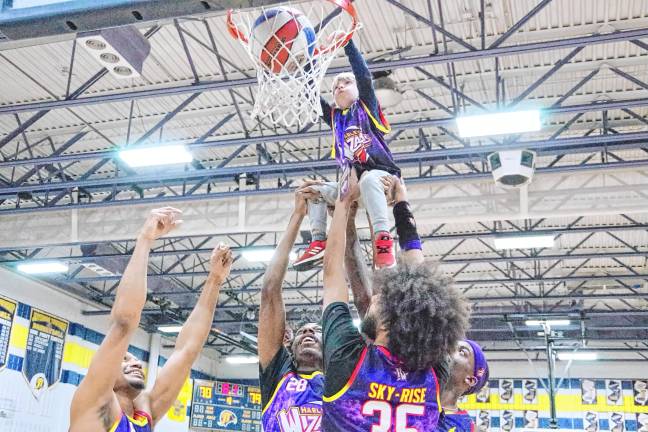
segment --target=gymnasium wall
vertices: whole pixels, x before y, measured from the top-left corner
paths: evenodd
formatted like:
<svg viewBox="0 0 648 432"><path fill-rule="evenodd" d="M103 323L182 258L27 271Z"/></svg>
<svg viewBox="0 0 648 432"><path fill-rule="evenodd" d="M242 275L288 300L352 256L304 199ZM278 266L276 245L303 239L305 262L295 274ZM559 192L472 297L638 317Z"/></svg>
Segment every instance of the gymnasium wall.
<svg viewBox="0 0 648 432"><path fill-rule="evenodd" d="M16 304L10 336L6 332L0 336L0 345L8 339L8 352L6 364L0 366L0 432L64 432L68 430L70 402L77 385L87 371L90 361L108 326L107 316L88 317L81 314L81 310L94 309L91 305L85 304L46 285L5 270L0 270L0 296L4 297L4 316L8 305L10 310L12 301ZM191 399L191 381L189 378L174 407L156 428L156 432L187 432L189 420L188 416ZM149 371L149 352L151 336L140 329L134 336L129 350L144 361L144 370ZM209 379L214 376L216 360L204 356L195 363L192 378ZM162 349L158 363L161 367L171 351ZM39 337L28 337L30 326ZM59 330L65 337L57 342ZM0 364L5 359L0 354Z"/></svg>
<svg viewBox="0 0 648 432"><path fill-rule="evenodd" d="M567 378L558 381L556 401L559 430L584 431L592 432L603 431L625 432L648 431L648 370L644 369L644 380L637 379ZM546 379L491 379L486 387L477 395L470 395L461 402L460 406L471 414L477 426L477 431L495 431L540 430L549 428L550 410Z"/></svg>

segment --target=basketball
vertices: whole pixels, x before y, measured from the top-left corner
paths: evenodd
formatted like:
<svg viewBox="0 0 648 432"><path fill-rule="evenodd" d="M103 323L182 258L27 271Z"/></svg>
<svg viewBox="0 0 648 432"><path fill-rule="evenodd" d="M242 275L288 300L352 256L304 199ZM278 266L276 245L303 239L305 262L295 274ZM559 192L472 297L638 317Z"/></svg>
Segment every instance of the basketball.
<svg viewBox="0 0 648 432"><path fill-rule="evenodd" d="M316 37L314 28L306 16L296 9L285 7L267 9L264 14L258 17L252 27L250 37L250 47L253 55L268 70L276 74L281 73L283 69L294 70L297 66L305 63L312 55L314 50Z"/></svg>

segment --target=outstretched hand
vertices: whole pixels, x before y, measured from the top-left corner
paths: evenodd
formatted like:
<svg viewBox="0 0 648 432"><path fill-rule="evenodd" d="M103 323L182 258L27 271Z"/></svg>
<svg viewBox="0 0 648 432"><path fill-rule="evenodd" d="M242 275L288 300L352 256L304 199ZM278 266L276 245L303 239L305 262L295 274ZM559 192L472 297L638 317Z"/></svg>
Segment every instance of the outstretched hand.
<svg viewBox="0 0 648 432"><path fill-rule="evenodd" d="M307 200L315 200L321 197L321 193L312 186L320 185L323 183L321 180L317 180L305 179L295 192L295 212L299 214L306 215L308 210L307 207Z"/></svg>
<svg viewBox="0 0 648 432"><path fill-rule="evenodd" d="M171 207L158 208L151 211L139 233L139 238L151 241L154 241L167 234L178 226L183 222L180 218L182 214L181 210Z"/></svg>
<svg viewBox="0 0 648 432"><path fill-rule="evenodd" d="M210 263L211 267L210 271L210 275L222 282L229 276L233 260L232 253L229 247L223 243L220 243L212 252L210 259Z"/></svg>
<svg viewBox="0 0 648 432"><path fill-rule="evenodd" d="M327 46L335 45L336 47L341 48L348 44L348 41L345 41L346 37L347 37L348 33L342 30L337 30L326 37L326 42Z"/></svg>
<svg viewBox="0 0 648 432"><path fill-rule="evenodd" d="M399 202L407 201L407 192L404 181L396 176L391 175L389 176L385 176L381 178L381 182L383 183L384 191L387 199L388 205L392 206Z"/></svg>

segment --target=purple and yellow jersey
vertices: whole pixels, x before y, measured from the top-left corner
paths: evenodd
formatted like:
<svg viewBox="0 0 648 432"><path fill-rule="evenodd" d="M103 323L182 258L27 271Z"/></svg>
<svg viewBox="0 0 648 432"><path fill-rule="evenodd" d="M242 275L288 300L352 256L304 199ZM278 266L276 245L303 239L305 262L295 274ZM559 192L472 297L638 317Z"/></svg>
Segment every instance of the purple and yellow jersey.
<svg viewBox="0 0 648 432"><path fill-rule="evenodd" d="M322 400L324 381L324 376L320 371L308 375L289 372L280 380L262 413L263 432L321 432Z"/></svg>
<svg viewBox="0 0 648 432"><path fill-rule="evenodd" d="M341 168L346 163L350 162L364 170L380 169L400 177L400 171L394 162L392 155L384 139L384 135L391 131L390 126L379 107L379 118L377 119L372 115L369 108L359 99L346 110L333 109L331 117L334 140L331 157L336 159Z"/></svg>
<svg viewBox="0 0 648 432"><path fill-rule="evenodd" d="M123 413L121 417L112 427L108 432L152 432L152 421L150 415L142 411L135 411L132 418Z"/></svg>
<svg viewBox="0 0 648 432"><path fill-rule="evenodd" d="M442 414L437 427L437 431L442 432L475 432L475 425L468 412L462 410L456 411L444 411Z"/></svg>
<svg viewBox="0 0 648 432"><path fill-rule="evenodd" d="M387 349L380 346L370 345L364 349L348 382L339 392L330 397L323 396L324 406L323 426L325 431L365 432L382 431L403 431L432 432L436 428L440 413L439 387L436 375L432 369L423 371L409 372L403 371Z"/></svg>

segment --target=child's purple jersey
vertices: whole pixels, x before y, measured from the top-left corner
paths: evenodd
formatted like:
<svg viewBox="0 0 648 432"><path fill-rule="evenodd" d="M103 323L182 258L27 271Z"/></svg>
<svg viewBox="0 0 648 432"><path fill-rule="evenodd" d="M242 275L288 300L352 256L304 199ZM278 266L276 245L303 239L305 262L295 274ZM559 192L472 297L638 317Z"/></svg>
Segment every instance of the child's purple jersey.
<svg viewBox="0 0 648 432"><path fill-rule="evenodd" d="M150 417L148 414L141 411L135 411L133 418L129 417L123 413L119 421L116 422L108 432L152 432L152 422Z"/></svg>
<svg viewBox="0 0 648 432"><path fill-rule="evenodd" d="M320 372L315 372L309 375L288 372L278 383L271 398L263 410L262 417L263 431L268 432L321 432L322 398L324 382L324 375Z"/></svg>
<svg viewBox="0 0 648 432"><path fill-rule="evenodd" d="M440 419L437 427L437 431L442 432L475 432L475 426L468 412L459 410L452 412L444 411Z"/></svg>
<svg viewBox="0 0 648 432"><path fill-rule="evenodd" d="M333 109L331 114L334 143L332 150L332 155L341 167L349 162L360 169L360 174L365 171L379 169L400 177L400 171L393 160L392 155L384 139L384 135L390 131L390 127L379 108L379 119L375 118L364 103L358 98L348 110Z"/></svg>
<svg viewBox="0 0 648 432"><path fill-rule="evenodd" d="M325 431L365 432L384 431L432 432L436 428L440 413L439 387L434 369L405 373L386 348L380 346L370 345L364 349L354 371L346 385L337 393L330 397L324 396L324 408L323 425Z"/></svg>

